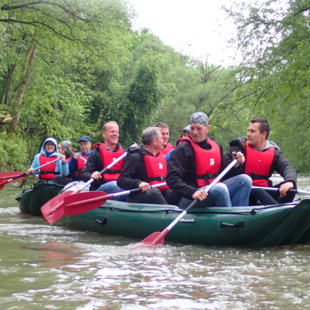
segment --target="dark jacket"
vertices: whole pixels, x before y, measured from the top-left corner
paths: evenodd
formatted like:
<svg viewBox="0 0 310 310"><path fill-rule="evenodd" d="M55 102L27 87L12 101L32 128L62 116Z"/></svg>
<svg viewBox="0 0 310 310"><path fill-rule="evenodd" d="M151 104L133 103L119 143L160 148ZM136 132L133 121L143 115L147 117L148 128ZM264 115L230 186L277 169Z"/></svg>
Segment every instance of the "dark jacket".
<svg viewBox="0 0 310 310"><path fill-rule="evenodd" d="M69 177L73 178L72 179L72 181L76 181L80 179L80 178L76 176L78 163L78 160L75 159L73 154L69 162ZM76 152L79 153L80 153L85 156L89 157L92 152L92 150L89 150L91 151L87 154L85 154L81 151Z"/></svg>
<svg viewBox="0 0 310 310"><path fill-rule="evenodd" d="M86 165L82 171L82 180L86 182L89 181L90 177L93 172L97 171L99 172L103 170L103 163L101 158L100 149L100 145L97 145L95 149L93 151L89 156ZM98 179L100 180L94 180L91 187L91 190L95 190L101 186L102 184L107 183L102 179ZM117 151L120 145L118 142L113 152ZM110 168L113 169L113 168L114 167Z"/></svg>
<svg viewBox="0 0 310 310"><path fill-rule="evenodd" d="M192 196L197 190L198 186L196 178L196 170L195 155L194 150L190 142L186 141L182 141L175 149L171 154L168 167L167 179L167 183L170 188L171 189L176 192L179 198L184 197L192 200ZM223 154L222 146L219 144L221 155L221 167L220 172L229 164L231 160L227 156ZM203 149L206 150L211 150L211 145L205 140L197 144Z"/></svg>
<svg viewBox="0 0 310 310"><path fill-rule="evenodd" d="M273 146L275 150L275 154L270 171L269 177L271 177L272 173L275 171L281 175L285 180L280 184L285 183L290 181L294 183L294 187L296 188L297 182L297 175L295 169L291 163L285 157L280 149L274 142L268 141L271 146ZM245 144L247 140L246 138L237 138L239 139L234 139L230 141L230 148L226 154L230 158L232 158L232 152L236 152L240 151L244 154L246 159ZM245 169L245 164L241 165L233 171L235 175L244 173ZM272 186L272 181L269 179L269 185Z"/></svg>
<svg viewBox="0 0 310 310"><path fill-rule="evenodd" d="M143 154L153 155L146 150L141 147L130 150L130 153L124 161L124 165L120 175L117 181L119 187L126 190L131 189L138 188L142 182L148 182L148 178L147 171L144 159Z"/></svg>

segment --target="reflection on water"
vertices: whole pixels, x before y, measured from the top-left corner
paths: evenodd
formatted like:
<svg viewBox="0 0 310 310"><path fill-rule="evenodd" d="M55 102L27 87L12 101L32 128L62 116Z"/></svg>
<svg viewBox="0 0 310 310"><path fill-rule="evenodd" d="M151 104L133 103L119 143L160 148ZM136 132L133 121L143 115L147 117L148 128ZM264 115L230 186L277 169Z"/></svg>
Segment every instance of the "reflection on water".
<svg viewBox="0 0 310 310"><path fill-rule="evenodd" d="M13 199L20 191L7 187L0 192L0 309L124 309L128 310L161 309L309 309L310 299L309 276L310 246L281 247L255 250L240 248L165 245L156 247L138 246L130 240L123 238L101 236L96 234L69 230L59 226L49 226L43 219L20 214ZM310 178L303 178L299 181L304 190L309 190Z"/></svg>

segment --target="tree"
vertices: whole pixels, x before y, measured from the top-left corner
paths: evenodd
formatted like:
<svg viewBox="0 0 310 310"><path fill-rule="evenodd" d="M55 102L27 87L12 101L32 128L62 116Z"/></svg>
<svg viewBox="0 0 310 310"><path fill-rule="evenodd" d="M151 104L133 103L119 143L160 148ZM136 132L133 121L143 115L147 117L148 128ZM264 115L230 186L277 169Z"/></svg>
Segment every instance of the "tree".
<svg viewBox="0 0 310 310"><path fill-rule="evenodd" d="M127 52L126 46L130 40L130 22L131 14L126 5L121 1L100 0L89 3L84 1L67 1L57 0L52 2L48 1L8 1L0 7L0 55L3 60L0 64L0 113L10 113L13 119L7 131L5 126L0 127L0 132L8 131L9 135L0 135L5 145L9 139L12 145L23 145L23 151L19 154L24 157L26 145L28 150L27 164L38 149L41 142L47 135L53 135L58 138L75 139L92 131L86 119L95 108L91 96L99 92L92 89L96 76L91 76L99 68L112 73L111 76L117 76L121 62ZM1 168L6 169L9 167L5 164ZM12 157L19 155L11 152ZM105 88L111 82L107 81Z"/></svg>
<svg viewBox="0 0 310 310"><path fill-rule="evenodd" d="M283 149L294 165L298 167L298 171L310 171L309 155L304 151L310 147L309 139L303 139L310 133L307 124L310 115L308 99L310 72L310 61L308 56L310 51L310 28L309 22L310 0L302 1L298 0L292 1L283 1L280 5L278 1L272 1L254 2L248 4L235 2L229 9L226 8L227 13L233 18L237 27L237 36L231 43L237 44L243 53L243 60L240 66L236 71L236 75L242 79L243 85L235 94L235 101L247 106L252 110L251 115L257 117L266 117L271 124L272 130L271 139L276 138L283 143ZM305 156L297 156L299 152Z"/></svg>

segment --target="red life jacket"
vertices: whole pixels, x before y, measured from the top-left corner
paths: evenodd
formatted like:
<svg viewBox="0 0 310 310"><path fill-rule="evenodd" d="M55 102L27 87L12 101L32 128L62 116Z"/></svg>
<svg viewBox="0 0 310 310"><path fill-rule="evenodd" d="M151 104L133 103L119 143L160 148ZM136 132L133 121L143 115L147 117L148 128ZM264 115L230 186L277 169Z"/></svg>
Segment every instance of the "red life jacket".
<svg viewBox="0 0 310 310"><path fill-rule="evenodd" d="M51 164L41 168L39 174L41 180L53 180L56 174L60 175L60 172L55 172L57 162L55 162ZM43 154L41 153L39 158L40 166L52 161L58 158L58 156L53 156L47 157Z"/></svg>
<svg viewBox="0 0 310 310"><path fill-rule="evenodd" d="M117 150L118 151L112 152L107 150L106 146L102 143L96 143L94 146L94 150L98 144L100 145L100 151L101 157L103 164L103 168L105 168L124 153L123 149L120 145ZM117 163L110 169L105 172L102 177L105 182L116 181L118 178L121 172L123 165L123 159Z"/></svg>
<svg viewBox="0 0 310 310"><path fill-rule="evenodd" d="M81 179L81 173L83 169L86 165L86 161L85 163L82 159L79 158L77 161L77 168L76 177ZM80 152L81 156L82 157L87 160L88 158L88 156L86 156L81 153Z"/></svg>
<svg viewBox="0 0 310 310"><path fill-rule="evenodd" d="M67 163L69 163L71 159L71 155L70 157L66 158Z"/></svg>
<svg viewBox="0 0 310 310"><path fill-rule="evenodd" d="M160 154L161 152L164 156L165 155L173 149L173 146L168 142L165 148L160 151Z"/></svg>
<svg viewBox="0 0 310 310"><path fill-rule="evenodd" d="M247 143L245 147L246 155L245 170L245 174L249 175L252 179L253 185L258 186L263 186L268 187L268 180L270 176L271 168L275 155L275 151L274 146L265 151L261 152L258 151L249 145Z"/></svg>
<svg viewBox="0 0 310 310"><path fill-rule="evenodd" d="M182 141L189 141L194 149L196 166L196 176L198 187L202 187L207 185L211 183L217 176L220 170L221 166L221 155L220 148L217 143L212 140L208 138L207 141L211 146L211 150L206 150L202 149L199 145L192 140L188 138L183 138L179 140L181 144Z"/></svg>
<svg viewBox="0 0 310 310"><path fill-rule="evenodd" d="M166 180L167 170L167 164L166 160L164 156L160 151L156 156L149 155L147 154L143 154L143 156L145 163L148 177L147 181L148 181L150 185L152 185L164 182ZM158 188L162 192L167 190L170 188L166 185Z"/></svg>

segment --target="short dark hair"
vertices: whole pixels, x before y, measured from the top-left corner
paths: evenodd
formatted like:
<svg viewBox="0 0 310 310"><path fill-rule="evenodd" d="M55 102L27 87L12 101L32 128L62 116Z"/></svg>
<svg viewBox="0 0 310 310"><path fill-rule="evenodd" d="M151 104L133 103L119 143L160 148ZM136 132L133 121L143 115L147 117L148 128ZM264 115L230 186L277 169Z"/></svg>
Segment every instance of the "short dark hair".
<svg viewBox="0 0 310 310"><path fill-rule="evenodd" d="M157 127L149 127L145 129L142 134L142 141L143 145L150 145L153 140L153 139L157 140L159 136L160 129Z"/></svg>
<svg viewBox="0 0 310 310"><path fill-rule="evenodd" d="M163 128L168 128L169 129L168 125L162 122L159 122L155 124L154 127Z"/></svg>
<svg viewBox="0 0 310 310"><path fill-rule="evenodd" d="M266 139L268 138L270 131L270 126L267 120L262 118L258 118L256 119L251 119L250 122L253 123L260 123L259 129L261 134L265 131L267 132Z"/></svg>

